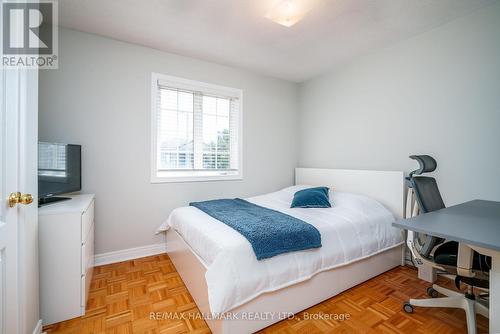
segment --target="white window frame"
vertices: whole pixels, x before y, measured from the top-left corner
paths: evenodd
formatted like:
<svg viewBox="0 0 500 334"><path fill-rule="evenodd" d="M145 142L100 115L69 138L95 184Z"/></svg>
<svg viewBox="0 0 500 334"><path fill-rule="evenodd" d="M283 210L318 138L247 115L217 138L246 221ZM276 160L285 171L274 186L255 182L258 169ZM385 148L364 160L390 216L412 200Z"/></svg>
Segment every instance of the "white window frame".
<svg viewBox="0 0 500 334"><path fill-rule="evenodd" d="M150 114L151 124L151 152L150 179L151 183L193 182L243 180L243 91L239 89L212 84L153 72L151 78L151 110ZM164 176L158 175L157 164L157 117L158 99L157 97L159 81L166 83L173 88L185 89L192 91L200 91L204 93L209 93L218 96L236 96L239 100L238 131L238 168L237 172L230 173L220 170L208 171L189 171L177 172L178 176L166 175L167 174L174 174L174 172L165 172Z"/></svg>

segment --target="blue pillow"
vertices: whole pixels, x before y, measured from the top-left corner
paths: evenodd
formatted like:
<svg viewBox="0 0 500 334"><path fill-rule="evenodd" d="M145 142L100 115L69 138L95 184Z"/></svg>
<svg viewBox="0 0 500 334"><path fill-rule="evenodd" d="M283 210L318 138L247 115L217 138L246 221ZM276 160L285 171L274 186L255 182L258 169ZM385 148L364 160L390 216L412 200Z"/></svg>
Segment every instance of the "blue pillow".
<svg viewBox="0 0 500 334"><path fill-rule="evenodd" d="M296 192L292 201L291 208L330 208L331 206L328 195L329 191L329 187L315 187L301 190Z"/></svg>

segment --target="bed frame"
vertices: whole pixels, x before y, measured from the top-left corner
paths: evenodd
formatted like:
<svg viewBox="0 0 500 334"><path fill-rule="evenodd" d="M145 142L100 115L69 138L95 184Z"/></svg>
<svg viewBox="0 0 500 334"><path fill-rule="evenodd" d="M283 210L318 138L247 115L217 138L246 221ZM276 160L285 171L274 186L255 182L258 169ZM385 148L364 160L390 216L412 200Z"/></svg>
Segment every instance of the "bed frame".
<svg viewBox="0 0 500 334"><path fill-rule="evenodd" d="M266 317L260 316L261 320L225 319L210 319L206 320L213 333L253 333L283 319L283 315L294 314L321 302L371 278L404 263L403 248L401 244L363 259L318 273L310 279L276 291L263 294L248 302L230 311L232 315L269 315ZM397 171L379 171L296 168L295 184L320 185L328 186L335 190L367 195L377 200L389 209L397 218L402 218L404 211L404 173ZM167 252L198 307L203 314L210 314L208 299L208 292L205 276L207 268L202 261L176 231L170 229L167 233Z"/></svg>

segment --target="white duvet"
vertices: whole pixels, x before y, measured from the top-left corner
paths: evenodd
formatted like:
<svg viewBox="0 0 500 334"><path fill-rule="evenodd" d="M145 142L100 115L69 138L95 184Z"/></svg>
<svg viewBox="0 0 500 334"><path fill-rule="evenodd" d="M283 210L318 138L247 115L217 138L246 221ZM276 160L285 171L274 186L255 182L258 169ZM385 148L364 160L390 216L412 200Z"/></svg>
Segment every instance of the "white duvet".
<svg viewBox="0 0 500 334"><path fill-rule="evenodd" d="M193 207L182 207L174 210L158 231L173 228L202 260L207 269L206 276L210 308L213 313L227 312L249 301L266 292L274 291L308 279L317 273L367 257L398 245L402 242L401 232L390 225L394 220L393 215L378 202L368 197L349 193L331 192L329 197L333 208L289 208L295 192L308 186L293 186L274 193L248 198L247 200L258 205L280 211L309 223L321 232L322 248L282 254L268 259L258 261L248 240L230 227Z"/></svg>

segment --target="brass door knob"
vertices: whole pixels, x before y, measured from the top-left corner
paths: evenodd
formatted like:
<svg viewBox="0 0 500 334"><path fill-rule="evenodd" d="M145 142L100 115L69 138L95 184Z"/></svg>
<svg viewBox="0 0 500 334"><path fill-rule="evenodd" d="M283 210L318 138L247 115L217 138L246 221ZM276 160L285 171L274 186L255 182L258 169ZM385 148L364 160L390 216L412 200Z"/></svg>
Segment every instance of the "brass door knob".
<svg viewBox="0 0 500 334"><path fill-rule="evenodd" d="M25 205L31 204L33 201L33 196L30 194L22 194L19 192L15 192L17 193L11 193L8 198L8 204L10 208L14 207L17 203Z"/></svg>

